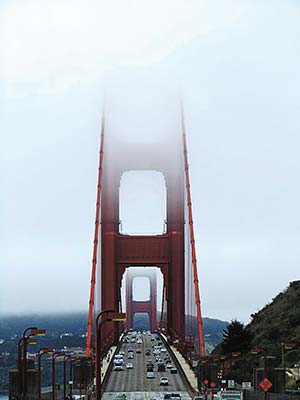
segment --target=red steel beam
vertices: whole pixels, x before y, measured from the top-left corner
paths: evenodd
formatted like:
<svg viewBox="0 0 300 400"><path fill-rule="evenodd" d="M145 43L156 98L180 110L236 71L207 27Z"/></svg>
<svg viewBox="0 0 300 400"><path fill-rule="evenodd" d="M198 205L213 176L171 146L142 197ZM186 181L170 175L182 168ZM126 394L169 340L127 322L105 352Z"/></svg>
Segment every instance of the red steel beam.
<svg viewBox="0 0 300 400"><path fill-rule="evenodd" d="M92 269L91 278L90 293L89 306L88 323L87 330L86 351L86 355L90 357L91 343L92 330L93 320L93 315L95 300L95 294L96 272L97 266L98 244L99 229L100 203L101 199L102 177L103 162L104 136L104 115L102 118L101 136L101 140L99 156L98 176L97 189L96 212L95 222L94 237L93 248Z"/></svg>
<svg viewBox="0 0 300 400"><path fill-rule="evenodd" d="M205 347L202 318L201 309L200 296L198 276L195 243L194 229L193 222L192 206L190 185L189 168L188 160L187 145L185 129L184 116L182 110L182 119L183 141L183 147L184 157L185 171L186 185L187 197L188 215L189 219L190 241L192 253L193 274L194 280L195 292L196 300L197 322L199 337L200 351L200 355L203 356L205 355Z"/></svg>

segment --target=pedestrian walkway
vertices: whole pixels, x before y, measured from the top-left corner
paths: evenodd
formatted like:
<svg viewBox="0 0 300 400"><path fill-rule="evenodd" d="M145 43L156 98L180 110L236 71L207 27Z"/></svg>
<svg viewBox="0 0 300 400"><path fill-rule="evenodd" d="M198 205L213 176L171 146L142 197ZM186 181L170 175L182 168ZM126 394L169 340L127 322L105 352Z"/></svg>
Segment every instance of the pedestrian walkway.
<svg viewBox="0 0 300 400"><path fill-rule="evenodd" d="M102 361L101 374L101 382L103 381L107 372L109 368L110 363L113 358L115 353L117 349L117 346L112 346L106 355L103 359Z"/></svg>
<svg viewBox="0 0 300 400"><path fill-rule="evenodd" d="M197 379L194 372L186 360L182 355L174 346L170 346L178 362L181 366L185 374L187 379L189 382L192 388L197 391Z"/></svg>

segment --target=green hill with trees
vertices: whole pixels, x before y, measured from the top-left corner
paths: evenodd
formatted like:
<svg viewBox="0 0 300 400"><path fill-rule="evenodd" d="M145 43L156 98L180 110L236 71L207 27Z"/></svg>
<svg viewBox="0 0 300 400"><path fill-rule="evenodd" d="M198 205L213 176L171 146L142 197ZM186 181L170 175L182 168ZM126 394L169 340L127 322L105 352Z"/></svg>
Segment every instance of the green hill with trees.
<svg viewBox="0 0 300 400"><path fill-rule="evenodd" d="M282 292L275 297L272 302L256 313L251 315L252 321L246 328L247 330L253 337L251 344L254 346L260 346L266 348L270 354L279 355L281 352L281 343L290 342L300 342L300 280L291 282L287 289Z"/></svg>
<svg viewBox="0 0 300 400"><path fill-rule="evenodd" d="M257 347L265 350L267 355L276 357L275 359L274 366L281 366L282 362L282 351L284 351L285 363L286 367L292 367L300 364L300 281L292 281L284 291L280 293L268 304L259 311L251 315L251 322L245 326L240 322L236 320L231 321L223 333L223 339L219 345L214 349L213 354L230 354L234 352L240 352L247 356L248 362L253 367L257 361L257 356L250 354L251 350ZM234 364L236 378L241 371L241 360L237 359ZM295 347L291 349L284 350L284 343L294 343Z"/></svg>

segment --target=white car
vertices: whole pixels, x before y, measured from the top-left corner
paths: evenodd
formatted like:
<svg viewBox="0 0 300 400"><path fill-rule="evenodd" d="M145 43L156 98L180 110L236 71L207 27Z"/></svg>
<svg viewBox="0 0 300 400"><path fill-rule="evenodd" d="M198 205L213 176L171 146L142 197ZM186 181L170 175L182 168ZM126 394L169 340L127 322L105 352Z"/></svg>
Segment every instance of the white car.
<svg viewBox="0 0 300 400"><path fill-rule="evenodd" d="M122 365L115 365L113 370L116 371L123 371L124 369Z"/></svg>
<svg viewBox="0 0 300 400"><path fill-rule="evenodd" d="M128 362L126 366L127 369L133 369L133 364L134 363Z"/></svg>
<svg viewBox="0 0 300 400"><path fill-rule="evenodd" d="M161 377L160 380L160 385L162 386L163 385L167 386L169 383L168 378L166 377Z"/></svg>

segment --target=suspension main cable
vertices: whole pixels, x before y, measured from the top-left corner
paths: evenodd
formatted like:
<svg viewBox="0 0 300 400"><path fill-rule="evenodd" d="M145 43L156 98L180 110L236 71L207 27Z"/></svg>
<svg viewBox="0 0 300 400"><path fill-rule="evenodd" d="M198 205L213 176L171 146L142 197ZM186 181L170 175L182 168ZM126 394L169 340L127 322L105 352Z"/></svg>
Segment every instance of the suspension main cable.
<svg viewBox="0 0 300 400"><path fill-rule="evenodd" d="M185 129L184 115L182 110L181 118L182 118L183 147L185 170L186 185L187 197L187 201L189 221L190 236L190 240L192 255L193 275L194 281L195 297L197 316L197 324L199 337L200 353L201 357L205 355L205 347L202 318L201 309L200 296L198 276L195 243L193 221L192 206L190 184L189 169L187 149L187 143Z"/></svg>
<svg viewBox="0 0 300 400"><path fill-rule="evenodd" d="M86 355L90 357L91 345L92 330L93 320L93 316L95 300L95 291L96 275L97 265L98 245L99 229L100 219L99 221L100 213L101 192L102 184L102 179L103 163L104 151L103 153L104 145L104 115L102 118L101 136L101 140L99 156L98 177L97 188L96 211L95 221L94 236L93 248L92 269L91 278L90 293L89 306L88 323L87 330L86 351Z"/></svg>

